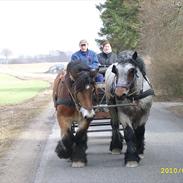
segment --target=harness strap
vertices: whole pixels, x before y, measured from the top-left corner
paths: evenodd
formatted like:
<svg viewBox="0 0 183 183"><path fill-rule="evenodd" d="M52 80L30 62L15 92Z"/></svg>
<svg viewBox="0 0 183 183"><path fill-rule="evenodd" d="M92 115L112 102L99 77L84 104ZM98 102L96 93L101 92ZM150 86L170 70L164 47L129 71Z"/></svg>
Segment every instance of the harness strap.
<svg viewBox="0 0 183 183"><path fill-rule="evenodd" d="M128 99L133 100L139 100L151 95L155 95L155 93L153 89L151 89L153 88L149 89L143 92L141 90L140 94L136 95L127 96ZM115 96L114 91L114 82L110 90L111 92L111 96L114 97Z"/></svg>
<svg viewBox="0 0 183 183"><path fill-rule="evenodd" d="M128 99L133 100L139 100L151 95L155 95L154 90L152 89L150 89L143 92L139 92L141 93L138 95L127 96Z"/></svg>
<svg viewBox="0 0 183 183"><path fill-rule="evenodd" d="M147 78L146 75L142 74L144 78L147 82L153 91L154 92L152 85ZM155 95L155 94L156 93L152 94Z"/></svg>
<svg viewBox="0 0 183 183"><path fill-rule="evenodd" d="M113 82L110 88L111 96L114 97L115 95L115 91L114 93L115 89L115 83Z"/></svg>
<svg viewBox="0 0 183 183"><path fill-rule="evenodd" d="M59 79L56 85L56 87L54 91L53 98L54 105L56 109L57 104L58 106L57 102L58 98L57 99L58 95L58 89L60 82L63 82L65 78L63 77L65 77L65 73L63 72L61 72L59 76L56 76L60 78Z"/></svg>
<svg viewBox="0 0 183 183"><path fill-rule="evenodd" d="M65 84L67 89L73 101L73 103L74 103L77 110L78 111L80 111L80 107L78 103L76 101L68 85L67 84L66 82Z"/></svg>
<svg viewBox="0 0 183 183"><path fill-rule="evenodd" d="M71 100L68 99L58 98L56 102L56 105L65 105L71 107L75 107L75 103Z"/></svg>

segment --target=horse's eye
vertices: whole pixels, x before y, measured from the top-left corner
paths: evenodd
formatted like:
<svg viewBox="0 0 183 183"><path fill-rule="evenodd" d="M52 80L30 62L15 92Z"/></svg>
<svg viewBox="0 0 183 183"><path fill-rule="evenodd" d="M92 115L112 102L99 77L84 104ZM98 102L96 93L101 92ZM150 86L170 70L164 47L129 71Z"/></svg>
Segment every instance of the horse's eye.
<svg viewBox="0 0 183 183"><path fill-rule="evenodd" d="M135 69L131 69L130 71L129 69L128 76L128 81L132 81L134 77L135 71Z"/></svg>

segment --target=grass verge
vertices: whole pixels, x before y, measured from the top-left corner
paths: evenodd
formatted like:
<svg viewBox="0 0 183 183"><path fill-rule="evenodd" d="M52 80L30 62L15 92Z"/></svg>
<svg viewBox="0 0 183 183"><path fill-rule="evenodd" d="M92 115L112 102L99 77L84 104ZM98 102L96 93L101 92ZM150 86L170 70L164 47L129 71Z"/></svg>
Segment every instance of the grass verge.
<svg viewBox="0 0 183 183"><path fill-rule="evenodd" d="M25 101L35 96L41 91L49 87L49 83L45 81L39 80L26 80L18 78L8 75L4 74L0 74L0 105L8 105L17 104Z"/></svg>

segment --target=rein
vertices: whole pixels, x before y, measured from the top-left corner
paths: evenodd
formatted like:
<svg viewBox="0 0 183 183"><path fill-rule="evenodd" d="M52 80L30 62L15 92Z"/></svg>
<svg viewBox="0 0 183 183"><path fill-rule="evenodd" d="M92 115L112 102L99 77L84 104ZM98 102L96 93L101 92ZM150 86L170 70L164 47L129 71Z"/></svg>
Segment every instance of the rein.
<svg viewBox="0 0 183 183"><path fill-rule="evenodd" d="M67 88L70 95L74 103L77 110L78 111L80 111L80 105L76 102L75 98L72 93L70 89L71 88L69 88L67 83L65 83L66 87ZM71 78L67 78L66 80L67 80Z"/></svg>
<svg viewBox="0 0 183 183"><path fill-rule="evenodd" d="M151 95L155 95L154 90L153 89L149 89L143 92L142 91L137 95L127 95L127 99L132 100L132 101L135 100L139 100L147 97ZM134 91L133 93L135 93Z"/></svg>

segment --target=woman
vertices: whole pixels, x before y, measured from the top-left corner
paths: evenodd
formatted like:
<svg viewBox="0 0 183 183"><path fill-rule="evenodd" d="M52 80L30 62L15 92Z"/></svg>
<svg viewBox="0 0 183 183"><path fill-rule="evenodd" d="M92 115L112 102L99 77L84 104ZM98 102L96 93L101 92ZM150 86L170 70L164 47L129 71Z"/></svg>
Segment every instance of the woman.
<svg viewBox="0 0 183 183"><path fill-rule="evenodd" d="M97 55L98 60L101 65L100 69L99 67L99 72L97 76L97 78L100 78L100 82L103 82L104 80L104 78L105 72L108 66L116 62L117 62L117 55L113 52L112 51L111 44L110 46L109 40L108 42L107 40L103 42L101 46L102 50L102 52Z"/></svg>
<svg viewBox="0 0 183 183"><path fill-rule="evenodd" d="M102 52L97 55L98 59L100 64L104 66L108 66L117 61L117 56L116 54L112 52L112 49L110 44L109 41L104 41L102 44Z"/></svg>

